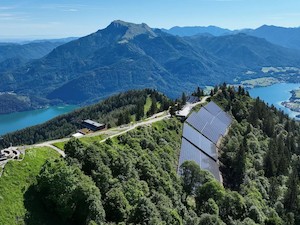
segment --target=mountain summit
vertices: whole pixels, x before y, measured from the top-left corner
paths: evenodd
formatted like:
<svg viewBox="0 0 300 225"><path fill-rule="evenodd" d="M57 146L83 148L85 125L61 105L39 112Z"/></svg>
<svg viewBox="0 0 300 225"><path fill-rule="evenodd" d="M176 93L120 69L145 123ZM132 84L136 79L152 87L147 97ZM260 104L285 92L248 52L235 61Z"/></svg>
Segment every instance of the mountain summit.
<svg viewBox="0 0 300 225"><path fill-rule="evenodd" d="M119 20L114 20L106 29L110 32L116 30L121 31L125 32L124 33L121 39L124 41L125 40L129 40L135 38L136 36L144 34L147 35L153 38L158 36L154 33L154 32L148 25L144 23L140 24L137 24L126 22Z"/></svg>
<svg viewBox="0 0 300 225"><path fill-rule="evenodd" d="M222 82L233 83L236 77L242 78L243 74L249 70L260 71L263 66L300 66L299 53L274 45L263 39L246 35L231 35L216 37L203 36L195 37L184 37L174 36L157 29L153 30L145 24L135 24L117 20L113 22L106 28L58 47L44 57L9 71L2 72L0 63L0 90L5 91L12 91L23 96L40 97L45 99L58 100L68 103L75 103L92 102L109 96L114 93L132 89L155 88L172 97L177 97L184 91L192 90L197 86L213 85Z"/></svg>

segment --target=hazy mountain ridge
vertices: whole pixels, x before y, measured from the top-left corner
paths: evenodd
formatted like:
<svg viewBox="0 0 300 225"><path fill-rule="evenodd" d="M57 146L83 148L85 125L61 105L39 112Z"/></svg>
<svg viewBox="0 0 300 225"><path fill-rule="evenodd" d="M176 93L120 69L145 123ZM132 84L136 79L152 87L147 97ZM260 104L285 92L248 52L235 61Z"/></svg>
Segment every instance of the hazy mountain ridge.
<svg viewBox="0 0 300 225"><path fill-rule="evenodd" d="M193 45L197 45L211 53L220 57L225 60L230 61L234 64L247 68L260 68L267 65L277 65L288 66L292 64L295 65L299 65L300 62L299 57L299 51L294 50L275 45L269 42L262 38L259 38L248 35L241 33L233 35L226 35L218 37L212 37L198 36L189 38L187 37L186 39L190 40ZM285 55L285 57L281 56Z"/></svg>
<svg viewBox="0 0 300 225"><path fill-rule="evenodd" d="M251 69L260 71L262 66L300 66L300 53L271 44L265 40L243 34L227 35L217 37L206 36L181 37L168 34L158 29L152 29L145 24L136 24L119 21L114 21L106 28L81 38L72 41L57 47L46 56L28 63L24 67L20 61L5 62L14 69L0 71L0 90L5 91L13 91L19 94L30 96L37 96L53 100L58 99L64 102L73 103L93 102L115 93L132 89L149 88L155 88L172 97L178 97L182 91L192 90L197 86L213 85L224 81L232 83L236 76L240 76L246 71Z"/></svg>
<svg viewBox="0 0 300 225"><path fill-rule="evenodd" d="M13 58L21 58L26 60L37 59L41 58L51 52L52 50L65 42L58 42L42 41L40 42L31 42L26 44L6 43L0 43L0 62Z"/></svg>
<svg viewBox="0 0 300 225"><path fill-rule="evenodd" d="M300 47L300 28L288 28L273 26L264 25L254 30L250 30L246 33L254 36L264 38L269 41L275 44L283 46L289 48L298 49L299 51Z"/></svg>
<svg viewBox="0 0 300 225"><path fill-rule="evenodd" d="M232 30L214 26L210 26L204 27L205 26L200 26L188 27L190 26L182 27L173 27L169 29L161 29L165 32L169 33L173 35L184 36L193 36L197 35L206 36L212 36L210 35L216 36L231 35L235 34L242 33L261 38L263 38L272 43L278 45L288 48L296 49L300 50L300 27L290 28L276 26L270 25L263 25L255 29L248 29Z"/></svg>
<svg viewBox="0 0 300 225"><path fill-rule="evenodd" d="M202 34L210 34L214 36L220 36L226 34L228 34L232 32L231 30L222 28L215 26L186 26L182 27L176 26L169 29L161 29L165 32L173 35L177 35L182 37L187 36L192 36Z"/></svg>

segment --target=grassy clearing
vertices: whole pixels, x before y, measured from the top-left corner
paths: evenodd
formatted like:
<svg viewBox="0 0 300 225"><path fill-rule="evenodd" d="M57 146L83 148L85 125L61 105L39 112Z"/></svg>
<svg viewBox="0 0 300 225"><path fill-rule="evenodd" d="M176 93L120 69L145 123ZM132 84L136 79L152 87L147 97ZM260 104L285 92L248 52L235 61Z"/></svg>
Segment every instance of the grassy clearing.
<svg viewBox="0 0 300 225"><path fill-rule="evenodd" d="M144 106L144 113L146 116L147 113L150 109L152 102L151 98L149 95L146 100L146 104Z"/></svg>
<svg viewBox="0 0 300 225"><path fill-rule="evenodd" d="M132 122L136 122L136 115L131 115L131 120Z"/></svg>
<svg viewBox="0 0 300 225"><path fill-rule="evenodd" d="M198 112L203 106L207 104L206 101L205 103L199 104L193 107L190 114L193 112Z"/></svg>
<svg viewBox="0 0 300 225"><path fill-rule="evenodd" d="M52 145L62 150L64 150L64 145L65 147L66 142L59 142L55 143Z"/></svg>
<svg viewBox="0 0 300 225"><path fill-rule="evenodd" d="M299 89L297 90L293 90L294 98L299 99L300 99L300 90Z"/></svg>
<svg viewBox="0 0 300 225"><path fill-rule="evenodd" d="M90 143L99 142L103 140L108 137L108 135L102 134L101 135L89 137L86 137L80 138L81 141L88 144Z"/></svg>
<svg viewBox="0 0 300 225"><path fill-rule="evenodd" d="M275 78L271 77L267 77L263 78L259 78L255 79L247 80L241 82L244 86L257 87L262 87L269 86L273 84L279 83L279 80Z"/></svg>
<svg viewBox="0 0 300 225"><path fill-rule="evenodd" d="M36 183L36 177L39 173L42 166L48 158L58 158L59 154L53 150L49 148L34 148L26 151L26 155L24 161L12 161L8 162L0 179L0 224L2 225L25 224L26 222L24 218L27 212L28 212L26 204L30 204L34 201L26 201L25 197L29 187Z"/></svg>
<svg viewBox="0 0 300 225"><path fill-rule="evenodd" d="M144 106L144 115L147 115L147 113L150 109L151 108L152 100L150 96L151 95L149 95L146 100L146 104ZM160 108L161 104L160 102L157 102L157 108Z"/></svg>
<svg viewBox="0 0 300 225"><path fill-rule="evenodd" d="M161 107L161 103L160 102L156 102L158 103L156 104L158 109Z"/></svg>

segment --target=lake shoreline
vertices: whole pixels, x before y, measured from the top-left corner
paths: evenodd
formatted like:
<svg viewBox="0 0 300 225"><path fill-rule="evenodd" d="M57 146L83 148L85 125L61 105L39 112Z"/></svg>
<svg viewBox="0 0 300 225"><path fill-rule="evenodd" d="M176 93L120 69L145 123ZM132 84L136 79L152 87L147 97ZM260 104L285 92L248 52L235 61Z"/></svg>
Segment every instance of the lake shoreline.
<svg viewBox="0 0 300 225"><path fill-rule="evenodd" d="M45 108L26 111L7 114L1 114L0 117L0 135L3 135L19 130L36 125L43 123L54 118L55 117L71 112L79 108L79 106L77 105L61 105L57 106L49 106Z"/></svg>
<svg viewBox="0 0 300 225"><path fill-rule="evenodd" d="M291 97L287 99L280 102L280 104L284 107L289 109L294 112L299 113L299 115L296 115L297 118L300 118L300 101L300 97L295 97L298 95L296 94L297 90L300 92L300 84L298 83L290 83L293 84L299 84L299 85L298 89L293 89L293 90L290 91L291 95ZM245 86L243 82L240 84L244 86L246 90L250 90L256 88L262 88L271 86L276 84L280 84L287 83L287 82L277 80L276 82L274 79L274 82L269 84L262 84L252 85L246 84ZM271 76L270 78L272 78Z"/></svg>
<svg viewBox="0 0 300 225"><path fill-rule="evenodd" d="M287 107L285 102L287 102L290 100L292 93L290 92L296 89L299 89L300 85L300 83L294 83L280 82L275 84L267 86L261 87L256 87L248 89L249 93L250 93L251 97L255 98L258 97L263 100L270 105L272 104L277 108L282 110L286 113L292 118L299 119L300 117L300 111L298 112Z"/></svg>

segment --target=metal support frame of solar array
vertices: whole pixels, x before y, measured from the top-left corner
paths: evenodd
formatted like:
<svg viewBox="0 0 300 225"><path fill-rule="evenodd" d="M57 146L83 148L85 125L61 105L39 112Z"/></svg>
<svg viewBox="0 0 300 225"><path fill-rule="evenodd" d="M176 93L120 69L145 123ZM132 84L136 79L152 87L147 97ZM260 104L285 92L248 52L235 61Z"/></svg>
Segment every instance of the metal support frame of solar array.
<svg viewBox="0 0 300 225"><path fill-rule="evenodd" d="M221 181L221 177L219 169L218 161L217 146L219 139L225 135L228 128L232 121L232 118L213 102L210 102L199 110L199 112L194 112L189 116L185 122L183 127L183 131L181 149L179 160L179 165L178 170L179 172L179 168L184 161L195 161L199 165L201 169L207 170L211 172L217 180Z"/></svg>

